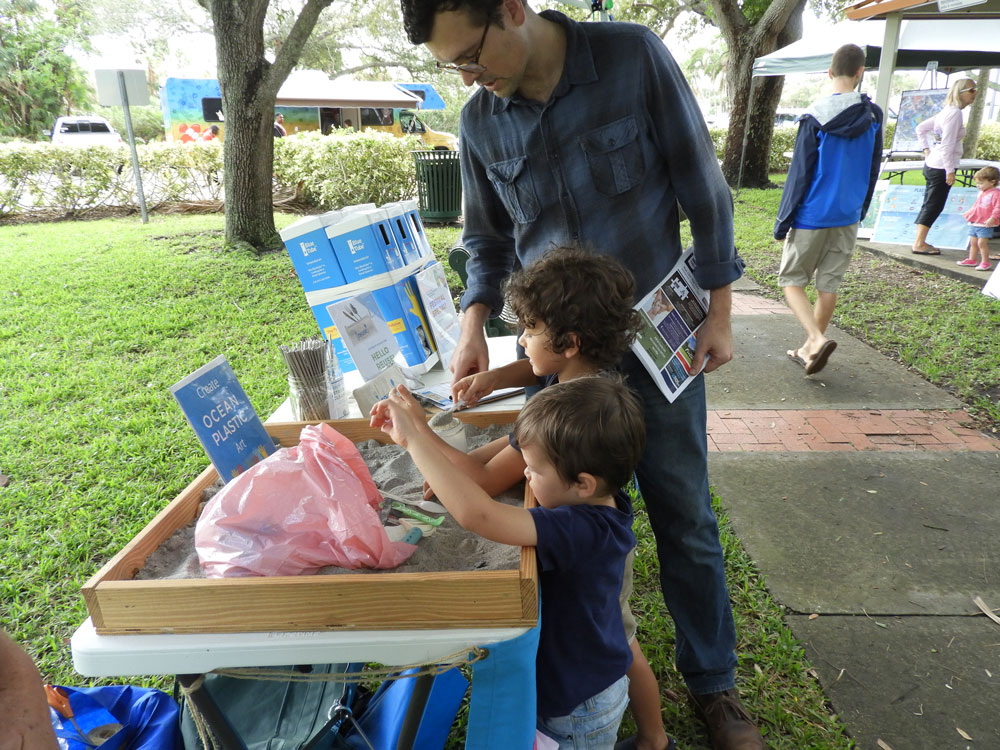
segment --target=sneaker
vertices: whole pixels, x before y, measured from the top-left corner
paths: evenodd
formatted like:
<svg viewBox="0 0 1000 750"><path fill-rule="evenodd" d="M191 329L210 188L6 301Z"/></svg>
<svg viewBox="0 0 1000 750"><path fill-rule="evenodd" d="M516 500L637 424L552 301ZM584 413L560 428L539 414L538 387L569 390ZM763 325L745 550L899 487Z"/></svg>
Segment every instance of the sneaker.
<svg viewBox="0 0 1000 750"><path fill-rule="evenodd" d="M981 262L976 266L976 270L983 271L987 271L992 268L991 264L987 262Z"/></svg>
<svg viewBox="0 0 1000 750"><path fill-rule="evenodd" d="M957 265L962 266L976 266L978 262L974 259L970 258L968 258L957 261Z"/></svg>

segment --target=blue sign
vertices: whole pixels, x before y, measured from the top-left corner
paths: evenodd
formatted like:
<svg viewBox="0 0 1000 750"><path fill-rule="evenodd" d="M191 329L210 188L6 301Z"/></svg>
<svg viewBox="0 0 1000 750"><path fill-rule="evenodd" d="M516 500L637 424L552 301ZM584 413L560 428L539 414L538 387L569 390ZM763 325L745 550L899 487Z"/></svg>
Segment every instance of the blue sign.
<svg viewBox="0 0 1000 750"><path fill-rule="evenodd" d="M274 441L265 429L224 355L221 355L169 388L220 476L226 483L275 451Z"/></svg>

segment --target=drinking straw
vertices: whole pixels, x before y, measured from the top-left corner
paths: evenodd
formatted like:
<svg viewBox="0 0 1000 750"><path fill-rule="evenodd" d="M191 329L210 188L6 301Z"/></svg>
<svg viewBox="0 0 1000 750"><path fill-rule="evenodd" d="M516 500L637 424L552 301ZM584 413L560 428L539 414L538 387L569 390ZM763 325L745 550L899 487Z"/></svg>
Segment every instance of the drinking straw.
<svg viewBox="0 0 1000 750"><path fill-rule="evenodd" d="M290 374L290 380L298 385L298 399L302 408L302 418L308 420L329 418L325 377L329 352L332 357L332 341L325 341L313 338L301 341L291 346L280 345L279 348ZM321 384L321 388L316 385Z"/></svg>

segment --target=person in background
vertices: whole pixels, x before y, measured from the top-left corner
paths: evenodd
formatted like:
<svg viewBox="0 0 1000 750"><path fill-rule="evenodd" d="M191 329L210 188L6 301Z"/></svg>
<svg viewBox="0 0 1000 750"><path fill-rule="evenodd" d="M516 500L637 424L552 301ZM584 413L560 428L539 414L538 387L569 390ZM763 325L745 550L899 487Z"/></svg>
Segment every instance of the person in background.
<svg viewBox="0 0 1000 750"><path fill-rule="evenodd" d="M619 599L627 557L636 542L632 529L633 514L630 497L620 489L629 482L646 442L642 411L636 396L614 378L588 376L549 386L528 401L515 422L514 439L525 459L525 476L539 507L528 509L496 501L451 463L424 429L425 411L401 385L374 408L371 422L408 451L418 469L458 524L487 539L510 545L536 547L541 605L539 642L536 658L537 730L557 741L560 750L612 750L628 697L628 668L632 657L622 624Z"/></svg>
<svg viewBox="0 0 1000 750"><path fill-rule="evenodd" d="M52 725L48 705L40 675L31 657L7 635L0 630L0 723L0 750L56 750L59 746Z"/></svg>
<svg viewBox="0 0 1000 750"><path fill-rule="evenodd" d="M1000 222L1000 171L996 167L988 166L976 172L974 176L975 183L980 191L972 208L963 215L969 223L969 256L965 259L958 261L958 265L974 267L978 270L987 271L991 269L989 250L989 240L993 235L994 229Z"/></svg>
<svg viewBox="0 0 1000 750"><path fill-rule="evenodd" d="M872 198L881 165L883 112L865 95L856 91L864 72L865 53L860 47L847 43L834 52L829 73L834 93L813 103L801 118L792 160L775 223L774 238L785 241L778 278L788 304L806 333L806 340L799 348L786 351L789 359L803 367L807 375L821 371L837 344L824 336L836 305L837 291L853 255L859 222L864 218ZM814 275L818 299L814 308L804 290Z"/></svg>
<svg viewBox="0 0 1000 750"><path fill-rule="evenodd" d="M283 114L277 113L273 125L273 133L274 137L286 137L287 132L283 124L284 118Z"/></svg>
<svg viewBox="0 0 1000 750"><path fill-rule="evenodd" d="M695 97L662 40L646 27L624 23L578 23L551 9L537 14L522 0L401 0L404 27L412 44L424 44L441 69L460 74L465 84L481 86L461 110L460 139L464 216L463 242L470 253L461 335L450 365L455 380L489 369L483 322L503 309L502 283L515 267L527 267L552 246L581 244L616 258L634 274L640 299L661 281L682 256L678 203L688 218L694 247L694 275L711 296L707 316L699 331L691 372L711 372L732 359L731 286L744 269L734 245L732 198ZM649 438L636 475L655 537L663 597L677 629L676 662L690 690L695 711L706 720L715 750L756 750L764 747L759 730L741 702L735 686L736 637L717 523L708 487L705 381L699 373L672 403L635 355L627 352L619 366L642 400Z"/></svg>
<svg viewBox="0 0 1000 750"><path fill-rule="evenodd" d="M213 124L205 133L201 139L206 142L214 140L217 138L220 131L220 129L218 125Z"/></svg>
<svg viewBox="0 0 1000 750"><path fill-rule="evenodd" d="M925 241L929 230L944 208L962 153L962 142L966 132L963 122L962 110L974 101L977 93L975 82L968 78L960 78L953 83L947 95L945 107L935 116L916 125L916 133L925 157L923 172L926 184L922 207L915 221L916 235L911 251L919 255L940 255L940 250ZM939 139L936 145L932 143L932 134Z"/></svg>
<svg viewBox="0 0 1000 750"><path fill-rule="evenodd" d="M353 124L351 119L345 119L344 122L344 127L347 129L353 129Z"/></svg>

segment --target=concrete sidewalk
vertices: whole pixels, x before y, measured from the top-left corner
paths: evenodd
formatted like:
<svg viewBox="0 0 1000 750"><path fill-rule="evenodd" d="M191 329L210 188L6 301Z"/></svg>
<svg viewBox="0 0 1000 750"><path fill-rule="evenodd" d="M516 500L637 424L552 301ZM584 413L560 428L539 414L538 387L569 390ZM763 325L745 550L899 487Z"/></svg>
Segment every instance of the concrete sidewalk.
<svg viewBox="0 0 1000 750"><path fill-rule="evenodd" d="M896 244L876 243L866 240L858 240L857 248L922 270L933 271L938 274L982 288L995 269L999 261L993 258L998 255L997 247L1000 243L994 242L990 253L992 269L988 271L979 271L974 268L958 266L956 262L969 256L967 250L958 250L942 249L940 255L920 255L912 253L910 246Z"/></svg>
<svg viewBox="0 0 1000 750"><path fill-rule="evenodd" d="M806 650L830 701L861 749L1000 748L1000 626L983 615L973 601L978 596L995 610L1000 609L1000 502L1000 439L976 431L959 401L849 335L832 327L827 335L839 344L824 371L809 377L784 354L802 341L803 333L787 307L755 294L752 282L742 281L734 294L734 361L708 377L710 479L733 523L735 531L764 576L770 593L786 610L786 620Z"/></svg>

